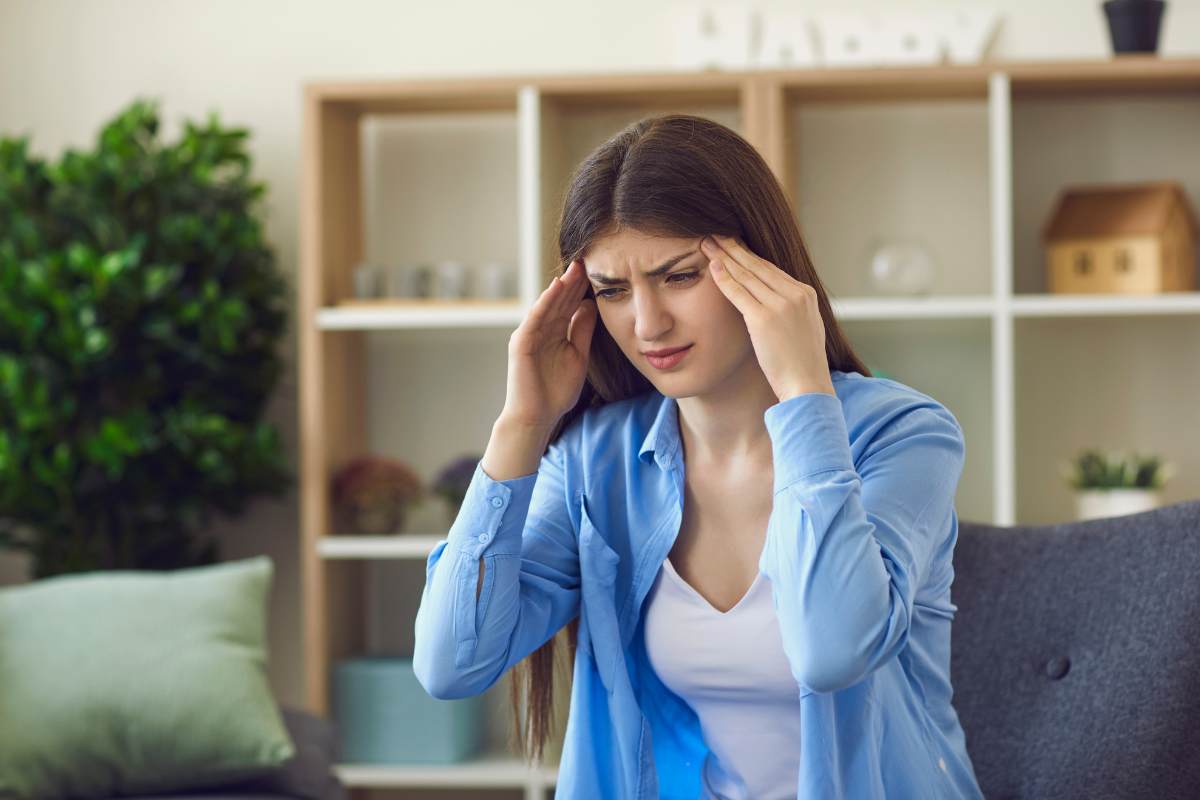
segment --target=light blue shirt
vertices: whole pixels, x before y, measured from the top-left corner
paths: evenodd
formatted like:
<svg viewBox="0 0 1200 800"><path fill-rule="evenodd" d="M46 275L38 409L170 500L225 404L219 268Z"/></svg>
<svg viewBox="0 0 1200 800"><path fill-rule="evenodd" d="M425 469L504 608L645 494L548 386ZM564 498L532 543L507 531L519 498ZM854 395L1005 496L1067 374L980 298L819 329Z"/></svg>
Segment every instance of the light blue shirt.
<svg viewBox="0 0 1200 800"><path fill-rule="evenodd" d="M966 447L958 420L936 400L896 381L833 370L834 395L822 392L801 394L767 408L763 418L773 446L773 505L758 568L770 578L783 646L797 684L802 730L797 788L799 800L920 800L982 798L952 701L950 678L952 552L959 533L954 501ZM685 478L676 400L653 391L589 410L570 424L530 475L495 482L478 464L457 519L427 559L426 582L415 622L414 670L425 689L437 699L461 698L482 692L579 614L580 618L569 713L555 798L698 798L707 749L695 711L663 684L648 663L642 632L643 602L677 535L682 518ZM476 602L480 556L486 565L483 587Z"/></svg>

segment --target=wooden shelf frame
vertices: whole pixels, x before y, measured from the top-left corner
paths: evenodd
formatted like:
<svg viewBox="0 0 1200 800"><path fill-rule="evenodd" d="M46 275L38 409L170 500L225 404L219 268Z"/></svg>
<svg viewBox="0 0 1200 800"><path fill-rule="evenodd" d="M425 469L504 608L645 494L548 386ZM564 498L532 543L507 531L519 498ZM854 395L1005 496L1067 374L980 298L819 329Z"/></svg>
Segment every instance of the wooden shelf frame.
<svg viewBox="0 0 1200 800"><path fill-rule="evenodd" d="M358 81L316 81L304 85L299 297L301 484L301 550L307 703L316 713L327 714L329 667L334 660L356 654L364 640L363 564L375 558L424 558L441 535L349 538L334 535L326 485L334 468L368 448L364 409L367 331L401 329L513 329L556 267L553 243L557 192L571 164L558 139L565 119L577 114L615 111L712 108L737 115L741 133L757 147L790 194L793 181L791 111L797 104L973 99L986 106L991 240L990 294L919 298L833 297L836 313L846 320L976 319L989 328L991 345L991 458L994 525L1016 523L1014 356L1014 324L1026 318L1137 315L1200 316L1200 292L1157 297L1104 297L1013 294L1013 105L1023 99L1148 94L1200 98L1200 60L1129 56L1109 60L1020 62L934 67L582 75L523 75ZM511 111L517 127L518 295L510 301L457 303L352 301L352 269L365 255L359 126L367 115L474 112ZM480 765L402 769L343 767L356 785L524 785L530 798L552 783L552 777L501 757L488 756Z"/></svg>

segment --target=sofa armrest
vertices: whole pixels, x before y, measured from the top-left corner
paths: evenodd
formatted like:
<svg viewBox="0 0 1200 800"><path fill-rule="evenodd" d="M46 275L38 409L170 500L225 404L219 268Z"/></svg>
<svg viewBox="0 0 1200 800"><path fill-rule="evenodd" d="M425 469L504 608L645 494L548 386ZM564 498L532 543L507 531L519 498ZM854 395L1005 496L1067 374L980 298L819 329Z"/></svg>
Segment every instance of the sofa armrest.
<svg viewBox="0 0 1200 800"><path fill-rule="evenodd" d="M296 754L273 773L241 785L245 789L280 794L305 800L346 800L346 791L333 769L338 757L337 737L333 723L306 710L281 706L280 711L288 731L296 747Z"/></svg>
<svg viewBox="0 0 1200 800"><path fill-rule="evenodd" d="M304 710L280 706L281 717L296 749L296 754L276 769L255 778L201 789L183 790L164 794L134 795L139 800L185 800L189 798L227 798L231 800L347 800L347 791L332 768L339 757L337 734L333 723Z"/></svg>
<svg viewBox="0 0 1200 800"><path fill-rule="evenodd" d="M210 797L247 798L287 798L297 800L347 800L347 791L332 769L338 757L337 736L333 723L302 709L280 706L281 715L296 750L295 755L273 771L259 777L207 789L195 794Z"/></svg>

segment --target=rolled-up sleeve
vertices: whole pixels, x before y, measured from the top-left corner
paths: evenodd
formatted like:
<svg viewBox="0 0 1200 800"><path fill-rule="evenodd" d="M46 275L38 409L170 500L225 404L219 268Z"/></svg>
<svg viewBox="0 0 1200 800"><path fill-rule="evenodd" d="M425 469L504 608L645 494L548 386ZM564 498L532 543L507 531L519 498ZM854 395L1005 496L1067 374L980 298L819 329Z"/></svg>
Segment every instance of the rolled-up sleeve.
<svg viewBox="0 0 1200 800"><path fill-rule="evenodd" d="M568 501L568 436L566 432L547 449L535 473L503 481L493 480L479 462L448 536L436 545L426 560L426 580L415 621L414 672L428 694L444 700L483 693L512 666L540 646L578 613L579 577L576 530ZM476 598L481 558L484 564L484 581Z"/></svg>
<svg viewBox="0 0 1200 800"><path fill-rule="evenodd" d="M931 566L930 561L953 532L955 495L966 451L962 429L950 411L935 403L918 403L892 414L877 427L855 466L840 398L824 392L798 395L768 408L764 416L773 447L774 503L760 566L776 587L777 610L784 646L800 683L815 692L829 692L856 684L906 646L915 596Z"/></svg>

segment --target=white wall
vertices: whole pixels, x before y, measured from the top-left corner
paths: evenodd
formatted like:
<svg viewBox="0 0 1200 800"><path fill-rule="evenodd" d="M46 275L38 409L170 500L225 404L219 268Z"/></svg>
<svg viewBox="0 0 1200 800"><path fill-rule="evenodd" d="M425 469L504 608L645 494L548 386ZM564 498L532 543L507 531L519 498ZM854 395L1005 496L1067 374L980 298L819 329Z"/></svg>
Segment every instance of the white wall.
<svg viewBox="0 0 1200 800"><path fill-rule="evenodd" d="M160 98L166 137L174 137L180 118L200 118L216 108L225 122L250 127L257 175L269 185L267 231L283 270L294 276L297 261L298 173L301 126L301 83L308 80L377 77L621 71L668 67L671 53L670 20L643 0L608 0L604 3L533 0L508 4L443 0L437 3L274 0L123 0L0 0L0 133L30 133L37 153L56 156L64 147L89 145L100 124L138 95ZM276 695L286 702L301 702L302 688L297 561L297 509L294 495L278 503L261 503L247 519L220 532L228 558L265 552L275 559L277 576L271 607L271 672ZM1099 0L1004 0L983 4L1000 8L1005 18L991 57L1008 60L1106 57L1110 50ZM1170 0L1160 50L1164 56L1196 55L1200 48L1200 4ZM296 453L295 377L289 372L270 411ZM898 3L826 0L809 3L762 2L760 8L791 8L806 14L841 9L891 9ZM20 580L24 565L0 556L0 583ZM913 2L906 8L943 8L951 3ZM295 339L286 341L286 359L295 363Z"/></svg>

